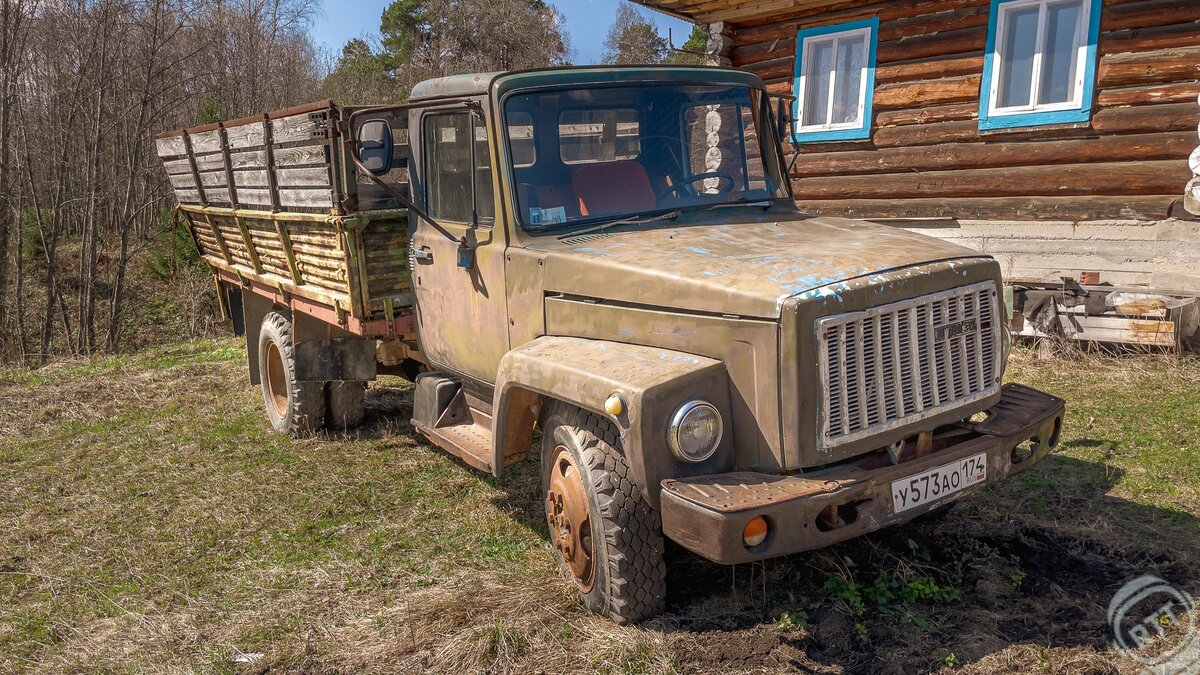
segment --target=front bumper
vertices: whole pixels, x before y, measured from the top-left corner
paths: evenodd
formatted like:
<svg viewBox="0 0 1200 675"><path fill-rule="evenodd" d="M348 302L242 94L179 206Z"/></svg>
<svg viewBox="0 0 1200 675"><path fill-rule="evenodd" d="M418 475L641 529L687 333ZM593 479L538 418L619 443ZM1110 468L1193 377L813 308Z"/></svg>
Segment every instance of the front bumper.
<svg viewBox="0 0 1200 675"><path fill-rule="evenodd" d="M999 402L988 411L988 419L978 424L961 423L948 430L954 441L933 453L898 464L866 469L862 464L844 464L814 472L789 476L741 472L662 481L661 514L665 535L693 552L720 564L736 564L820 548L908 520L986 486L1025 471L1046 456L1057 442L1066 404L1063 400L1021 385L1005 385ZM967 488L900 513L894 512L891 482L981 453L987 456L986 480ZM741 538L746 523L762 515L770 525L766 541L749 549ZM829 513L836 512L836 525L830 525Z"/></svg>

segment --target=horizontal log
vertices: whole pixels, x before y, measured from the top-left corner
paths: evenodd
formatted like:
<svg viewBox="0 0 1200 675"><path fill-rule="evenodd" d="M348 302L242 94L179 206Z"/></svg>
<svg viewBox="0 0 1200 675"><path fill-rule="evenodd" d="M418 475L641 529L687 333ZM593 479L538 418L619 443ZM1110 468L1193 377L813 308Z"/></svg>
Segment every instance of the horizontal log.
<svg viewBox="0 0 1200 675"><path fill-rule="evenodd" d="M735 40L742 44L762 42L784 37L794 37L800 27L816 27L878 16L882 25L894 21L959 9L970 9L986 3L981 0L892 0L867 4L853 0L840 3L819 5L803 9L793 7L787 11L787 16L776 21L759 21L754 25L737 29L734 34ZM740 19L738 25L751 23Z"/></svg>
<svg viewBox="0 0 1200 675"><path fill-rule="evenodd" d="M917 107L927 105L932 106L978 100L981 80L981 76L976 74L963 76L916 82L907 82L877 86L874 95L874 107L879 110Z"/></svg>
<svg viewBox="0 0 1200 675"><path fill-rule="evenodd" d="M1196 79L1200 77L1200 47L1163 49L1149 52L1137 52L1106 55L1100 59L1097 81L1100 88L1138 84L1155 84L1171 81Z"/></svg>
<svg viewBox="0 0 1200 675"><path fill-rule="evenodd" d="M881 65L876 68L876 83L881 84L919 80L930 80L967 75L977 75L983 71L984 58L983 53L964 56L956 55Z"/></svg>
<svg viewBox="0 0 1200 675"><path fill-rule="evenodd" d="M1189 0L1149 0L1141 2L1133 2L1114 5L1107 4L1102 11L1101 26L1106 31L1124 30L1195 22L1200 21L1200 3Z"/></svg>
<svg viewBox="0 0 1200 675"><path fill-rule="evenodd" d="M875 124L880 127L905 125L910 124L926 124L935 122L970 119L975 119L978 115L979 107L977 103L957 104L881 111L876 115Z"/></svg>
<svg viewBox="0 0 1200 675"><path fill-rule="evenodd" d="M1093 114L1090 125L1020 128L980 134L977 121L971 119L875 128L871 142L878 147L894 147L983 140L996 141L1030 138L1060 137L1065 138L1104 134L1146 133L1195 130L1197 126L1197 105L1193 102L1127 107L1104 108Z"/></svg>
<svg viewBox="0 0 1200 675"><path fill-rule="evenodd" d="M1124 197L1062 197L1052 196L941 198L937 199L917 198L900 201L892 199L859 199L829 200L799 199L798 206L809 213L856 218L956 218L964 220L1021 220L1074 222L1111 219L1156 220L1166 218L1171 205L1180 198L1177 194Z"/></svg>
<svg viewBox="0 0 1200 675"><path fill-rule="evenodd" d="M804 178L794 182L797 200L812 199L944 197L989 197L1026 196L1033 188L1046 195L1153 195L1180 192L1191 176L1186 159L1156 161L1095 163L1016 167L998 169L972 169L871 175Z"/></svg>
<svg viewBox="0 0 1200 675"><path fill-rule="evenodd" d="M794 76L795 68L795 62L793 57L790 55L784 58L777 58L767 61L762 61L742 67L764 80L780 79L785 78L790 82Z"/></svg>
<svg viewBox="0 0 1200 675"><path fill-rule="evenodd" d="M1190 102L1118 108L1105 108L1094 114L1091 124L1093 130L1101 134L1132 133L1160 131L1181 131L1197 128L1197 107L1195 102Z"/></svg>
<svg viewBox="0 0 1200 675"><path fill-rule="evenodd" d="M1097 97L1097 104L1102 107L1126 106L1187 101L1195 101L1200 94L1200 82L1189 81L1145 86L1138 86L1118 88L1110 88L1101 90Z"/></svg>
<svg viewBox="0 0 1200 675"><path fill-rule="evenodd" d="M798 177L983 168L1102 162L1118 158L1124 161L1177 159L1184 158L1200 143L1193 131L1067 140L987 143L959 143L909 148L883 148L875 150L813 154L804 152L796 163L792 175Z"/></svg>
<svg viewBox="0 0 1200 675"><path fill-rule="evenodd" d="M963 120L878 128L873 132L872 139L875 146L882 147L912 146L954 142L976 141L980 139L978 124L976 120Z"/></svg>
<svg viewBox="0 0 1200 675"><path fill-rule="evenodd" d="M979 26L930 35L902 39L879 43L877 49L877 63L882 64L931 57L965 53L982 52L986 46L986 26Z"/></svg>
<svg viewBox="0 0 1200 675"><path fill-rule="evenodd" d="M1195 23L1182 23L1178 24L1104 33L1100 37L1099 49L1101 54L1147 51L1167 48L1196 46L1200 44L1200 31Z"/></svg>

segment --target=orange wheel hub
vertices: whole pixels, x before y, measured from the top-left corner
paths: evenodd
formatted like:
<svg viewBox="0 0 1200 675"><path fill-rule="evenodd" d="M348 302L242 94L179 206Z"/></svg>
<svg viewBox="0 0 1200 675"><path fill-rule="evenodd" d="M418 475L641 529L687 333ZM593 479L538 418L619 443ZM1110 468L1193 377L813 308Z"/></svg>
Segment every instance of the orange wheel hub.
<svg viewBox="0 0 1200 675"><path fill-rule="evenodd" d="M282 418L287 414L288 400L287 379L282 356L274 340L268 340L266 353L264 357L266 361L266 383L270 401L277 418Z"/></svg>
<svg viewBox="0 0 1200 675"><path fill-rule="evenodd" d="M589 506L581 475L569 450L561 445L556 448L550 470L549 487L546 498L546 509L551 541L560 554L571 573L577 586L585 593L591 590L594 580L593 541Z"/></svg>

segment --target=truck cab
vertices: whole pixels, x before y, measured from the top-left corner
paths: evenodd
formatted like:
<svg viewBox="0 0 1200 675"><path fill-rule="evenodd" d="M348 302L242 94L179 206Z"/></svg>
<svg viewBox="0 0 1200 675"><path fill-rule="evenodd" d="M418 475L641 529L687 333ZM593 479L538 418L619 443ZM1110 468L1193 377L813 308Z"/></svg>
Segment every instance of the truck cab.
<svg viewBox="0 0 1200 675"><path fill-rule="evenodd" d="M404 104L343 111L333 124L344 194L333 207L359 212L340 221L342 230L360 233L403 212L406 269L378 268L377 275L405 275L411 294L376 306L371 299L356 302L363 312L384 311L317 331L300 325L322 316L317 310L296 313L291 295L274 293L271 303L293 303L294 333L313 346L277 348L275 394L268 393L270 335L248 350L258 362L267 403L326 395L382 372L401 372L415 381L412 423L420 435L477 469L497 475L520 461L539 462L550 537L566 580L577 588L587 608L626 623L661 612L665 595L664 537L716 563L733 564L816 549L909 519L1029 468L1055 447L1065 403L1041 392L1001 382L1009 343L999 264L976 251L885 225L805 214L793 201L781 133L787 121L759 78L741 71L703 67L606 67L463 75L422 82ZM253 279L239 272L240 306L257 303L253 316L270 316ZM396 207L375 216L365 204L370 193ZM379 255L362 237L354 242L367 260ZM247 336L267 330L244 321Z"/></svg>

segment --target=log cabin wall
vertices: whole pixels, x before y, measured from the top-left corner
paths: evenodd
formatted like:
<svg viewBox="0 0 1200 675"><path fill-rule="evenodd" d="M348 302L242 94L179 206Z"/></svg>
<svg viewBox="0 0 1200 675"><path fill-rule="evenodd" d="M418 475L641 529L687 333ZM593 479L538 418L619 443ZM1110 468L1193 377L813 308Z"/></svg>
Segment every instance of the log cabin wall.
<svg viewBox="0 0 1200 675"><path fill-rule="evenodd" d="M804 210L830 215L887 219L980 249L999 258L1008 276L1054 279L1084 270L1100 271L1104 281L1200 290L1200 225L1171 217L1192 217L1183 209L1185 188L1194 175L1188 158L1197 148L1200 117L1200 0L1102 0L1090 120L1078 123L981 131L979 115L991 4L988 0L921 0L745 3L686 0L666 0L646 4L714 24L724 34L715 40L732 64L760 75L773 93L793 95L798 30L879 18L870 139L829 143L801 143L792 176L796 199ZM1200 152L1191 161L1200 174Z"/></svg>

